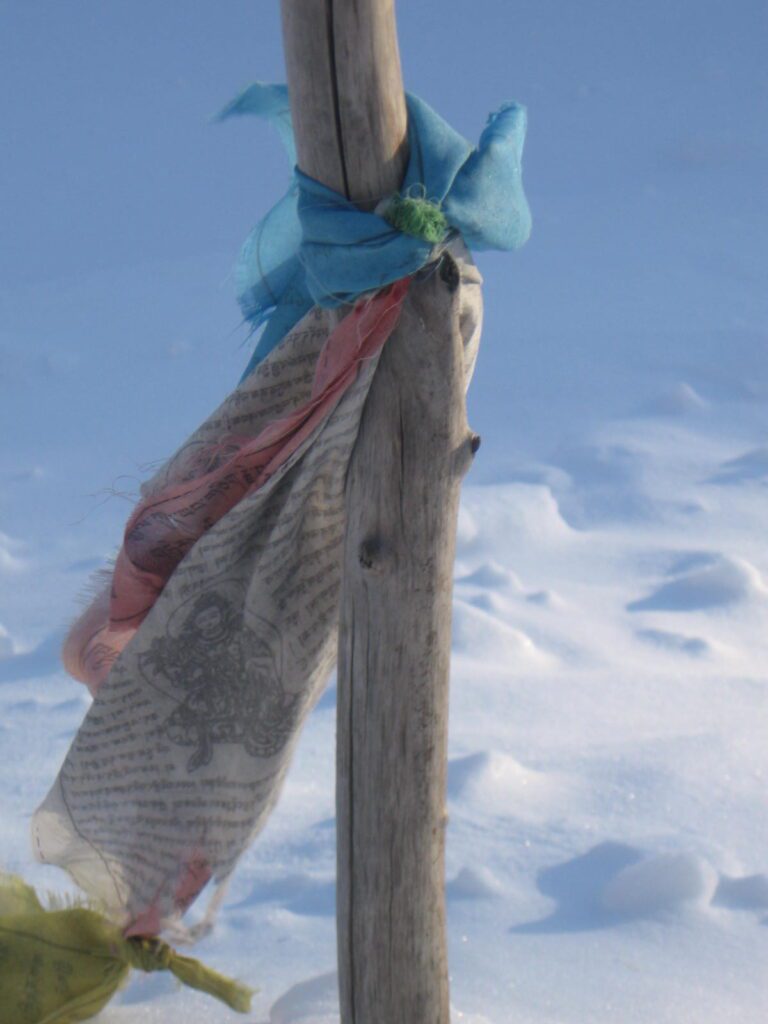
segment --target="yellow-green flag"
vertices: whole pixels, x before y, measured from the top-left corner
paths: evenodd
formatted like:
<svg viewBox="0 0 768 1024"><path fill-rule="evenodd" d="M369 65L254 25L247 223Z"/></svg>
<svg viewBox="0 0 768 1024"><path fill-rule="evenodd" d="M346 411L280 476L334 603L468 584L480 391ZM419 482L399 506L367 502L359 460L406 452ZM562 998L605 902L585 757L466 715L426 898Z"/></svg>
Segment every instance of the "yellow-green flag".
<svg viewBox="0 0 768 1024"><path fill-rule="evenodd" d="M76 1024L97 1014L109 1001L127 977L132 967L147 971L169 970L184 984L211 994L239 1012L249 1012L252 990L221 975L193 959L179 955L163 941L155 939L124 938L119 928L97 911L89 908L45 909L32 888L16 878L0 875L0 1024Z"/></svg>

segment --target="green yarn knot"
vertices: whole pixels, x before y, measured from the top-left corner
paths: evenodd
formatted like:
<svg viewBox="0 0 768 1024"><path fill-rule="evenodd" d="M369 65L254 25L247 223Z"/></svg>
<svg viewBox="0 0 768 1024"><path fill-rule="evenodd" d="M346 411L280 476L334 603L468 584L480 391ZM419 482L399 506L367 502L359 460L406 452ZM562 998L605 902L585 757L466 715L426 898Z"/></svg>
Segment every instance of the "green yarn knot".
<svg viewBox="0 0 768 1024"><path fill-rule="evenodd" d="M448 221L438 204L422 196L416 196L395 194L382 202L375 211L393 227L400 232L423 240L432 244L437 244L443 240L449 229Z"/></svg>

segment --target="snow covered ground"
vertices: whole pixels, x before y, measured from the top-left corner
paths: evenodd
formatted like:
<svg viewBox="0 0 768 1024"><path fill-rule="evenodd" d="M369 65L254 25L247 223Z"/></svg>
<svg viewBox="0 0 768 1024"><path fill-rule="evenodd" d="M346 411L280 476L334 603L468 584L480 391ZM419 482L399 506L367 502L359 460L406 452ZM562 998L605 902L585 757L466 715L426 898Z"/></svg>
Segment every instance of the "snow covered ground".
<svg viewBox="0 0 768 1024"><path fill-rule="evenodd" d="M415 58L437 6L400 12L405 66L416 69L409 83L470 133L484 110L511 93L530 104L532 129L525 172L536 225L530 247L515 256L485 258L487 321L470 411L484 443L464 491L456 572L448 808L447 892L453 1005L461 1024L761 1024L768 1016L768 744L768 366L766 140L759 134L766 17L760 5L675 2L608 14L597 0L579 5L579 19L554 3L521 3L514 42L506 4L481 3L484 17L467 24L463 6L445 15L444 50L461 29L490 48L467 97L438 66ZM67 887L57 871L32 864L27 836L29 814L45 795L89 698L57 666L59 638L88 575L114 547L144 464L162 457L229 389L247 358L229 332L238 324L226 275L236 245L210 231L180 259L155 242L151 258L113 255L89 263L79 250L61 266L37 257L19 221L17 262L1 287L0 356L3 448L0 463L0 863L45 888ZM330 1024L338 1019L335 998L333 749L335 693L332 683L306 728L281 803L236 875L217 928L199 947L200 957L260 988L250 1020L263 1024ZM237 1020L227 1010L156 975L136 978L100 1019L105 1023ZM206 79L209 91L183 106L206 114L254 70L243 49L235 83ZM226 210L242 236L265 202ZM243 155L271 141L250 125L240 132ZM201 54L215 5L201 5L195 40ZM173 61L183 38L181 17L164 43L163 58ZM176 128L179 142L212 131L189 117ZM15 25L22 40L43 30L26 10ZM279 53L274 17L261 45ZM148 114L147 94L130 109Z"/></svg>

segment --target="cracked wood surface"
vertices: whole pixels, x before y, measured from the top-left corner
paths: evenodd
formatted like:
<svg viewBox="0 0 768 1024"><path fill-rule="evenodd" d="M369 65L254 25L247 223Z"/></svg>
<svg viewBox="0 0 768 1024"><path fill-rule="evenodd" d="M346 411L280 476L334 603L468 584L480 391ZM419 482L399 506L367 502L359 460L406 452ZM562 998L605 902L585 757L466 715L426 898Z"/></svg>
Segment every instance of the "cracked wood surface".
<svg viewBox="0 0 768 1024"><path fill-rule="evenodd" d="M449 1008L444 891L445 789L452 580L460 481L477 443L466 423L464 367L459 311L459 271L452 257L444 255L437 273L433 265L413 284L396 331L385 346L367 401L347 480L347 517L339 640L337 747L337 930L342 1024L449 1024ZM281 0L289 88L300 169L366 208L399 187L407 162L407 124L393 0Z"/></svg>
<svg viewBox="0 0 768 1024"><path fill-rule="evenodd" d="M366 405L347 480L347 511L339 659L337 762L338 914L343 1021L364 1024L448 1024L449 1013L444 890L445 801L452 583L460 483L477 443L466 424L462 341L459 329L458 271L447 254L439 269L413 284L398 327L384 348Z"/></svg>
<svg viewBox="0 0 768 1024"><path fill-rule="evenodd" d="M366 208L399 188L407 163L407 118L398 47L393 0L281 0L286 64L300 169Z"/></svg>

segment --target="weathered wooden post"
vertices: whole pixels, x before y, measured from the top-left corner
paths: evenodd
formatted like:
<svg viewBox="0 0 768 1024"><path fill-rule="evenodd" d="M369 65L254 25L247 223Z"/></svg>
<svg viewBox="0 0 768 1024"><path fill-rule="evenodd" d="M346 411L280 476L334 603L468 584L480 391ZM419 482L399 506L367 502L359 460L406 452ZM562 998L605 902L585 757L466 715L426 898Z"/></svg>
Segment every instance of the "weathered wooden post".
<svg viewBox="0 0 768 1024"><path fill-rule="evenodd" d="M396 331L385 346L366 405L348 476L346 533L339 646L337 768L338 887L337 906L340 993L343 1024L448 1024L449 1009L444 900L445 780L452 578L460 481L477 443L466 423L462 343L459 331L457 266L447 255L438 268L413 284ZM398 188L407 161L406 114L398 53L393 0L282 0L286 60L299 163L303 171L366 207Z"/></svg>

